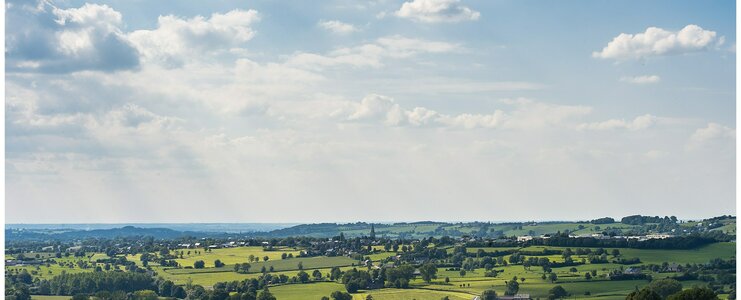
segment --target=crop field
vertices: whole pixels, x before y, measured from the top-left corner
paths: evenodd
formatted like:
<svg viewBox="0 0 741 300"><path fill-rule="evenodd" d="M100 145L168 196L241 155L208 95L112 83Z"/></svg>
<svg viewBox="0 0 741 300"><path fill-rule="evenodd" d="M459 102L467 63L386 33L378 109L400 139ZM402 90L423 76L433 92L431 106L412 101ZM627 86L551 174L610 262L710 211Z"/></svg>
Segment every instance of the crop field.
<svg viewBox="0 0 741 300"><path fill-rule="evenodd" d="M323 268L339 266L350 266L358 262L348 257L340 256L335 257L311 257L301 258L281 259L270 261L251 263L251 267L248 273L260 273L263 266L264 267L269 270L272 266L274 271L299 270L298 264L301 263L304 269L308 269ZM208 273L233 272L235 266L231 265L225 265L227 266L217 268L213 267L209 267L201 269L188 269L184 268L178 269L167 269L166 272L173 274L189 274Z"/></svg>
<svg viewBox="0 0 741 300"><path fill-rule="evenodd" d="M32 295L32 300L68 300L72 297L68 296L57 296L39 295Z"/></svg>
<svg viewBox="0 0 741 300"><path fill-rule="evenodd" d="M232 265L238 263L242 263L249 262L248 258L252 255L258 258L262 261L266 255L271 260L280 260L283 253L290 254L297 256L301 251L289 248L277 248L273 251L265 251L261 246L253 246L249 247L241 247L214 249L208 252L203 249L178 249L172 251L178 253L183 252L184 258L175 260L183 266L192 266L196 261L200 260L204 261L206 267L214 267L214 261L217 259L221 260L223 264ZM197 250L199 254L195 254Z"/></svg>

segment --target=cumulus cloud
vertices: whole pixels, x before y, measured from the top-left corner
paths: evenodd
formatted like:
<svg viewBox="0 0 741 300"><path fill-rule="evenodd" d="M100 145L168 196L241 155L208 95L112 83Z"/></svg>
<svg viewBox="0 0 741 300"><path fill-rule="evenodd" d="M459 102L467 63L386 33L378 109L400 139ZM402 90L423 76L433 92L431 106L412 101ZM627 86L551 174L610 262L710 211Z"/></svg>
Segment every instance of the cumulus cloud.
<svg viewBox="0 0 741 300"><path fill-rule="evenodd" d="M289 65L315 69L320 69L326 67L346 66L359 67L370 67L377 68L383 66L383 60L387 58L393 58L398 59L411 57L418 54L425 53L446 53L458 51L462 48L459 45L445 42L411 38L404 37L399 35L378 38L375 42L352 47L338 48L326 54L302 53L298 53L291 56L286 63Z"/></svg>
<svg viewBox="0 0 741 300"><path fill-rule="evenodd" d="M705 127L697 129L691 136L688 144L688 148L693 149L699 148L705 146L735 139L735 129L716 123L712 122Z"/></svg>
<svg viewBox="0 0 741 300"><path fill-rule="evenodd" d="M403 3L401 7L394 13L397 17L410 19L416 21L429 23L448 22L474 21L480 19L480 13L460 4L460 0L415 0Z"/></svg>
<svg viewBox="0 0 741 300"><path fill-rule="evenodd" d="M253 38L256 32L251 26L261 18L256 10L243 10L235 9L224 14L214 13L208 18L201 16L186 19L171 15L159 16L157 29L150 30L138 30L128 34L128 38L142 54L146 60L158 62L168 66L175 67L180 66L188 60L196 56L237 48Z"/></svg>
<svg viewBox="0 0 741 300"><path fill-rule="evenodd" d="M345 35L351 33L358 31L358 28L351 24L342 22L337 20L333 20L325 21L323 20L318 22L318 26L335 34Z"/></svg>
<svg viewBox="0 0 741 300"><path fill-rule="evenodd" d="M628 83L637 84L651 84L660 82L661 78L657 75L643 75L639 76L627 76L621 77L620 81Z"/></svg>
<svg viewBox="0 0 741 300"><path fill-rule="evenodd" d="M606 130L625 129L634 131L646 129L652 127L657 121L657 117L649 114L639 116L629 122L623 119L613 119L601 122L587 123L580 124L576 129L585 130Z"/></svg>
<svg viewBox="0 0 741 300"><path fill-rule="evenodd" d="M694 24L690 24L678 31L671 31L655 27L648 27L645 32L634 34L622 33L609 42L601 51L592 53L593 57L605 59L624 60L648 58L653 56L674 55L703 51L722 44L724 41L724 37L719 37L715 31L706 30Z"/></svg>
<svg viewBox="0 0 741 300"><path fill-rule="evenodd" d="M123 23L121 14L107 5L87 4L77 8L61 9L46 1L39 1L37 6L30 8L26 5L8 5L7 10L7 25L6 48L7 70L13 72L39 72L62 73L86 70L112 71L137 68L139 64L139 54L121 30Z"/></svg>
<svg viewBox="0 0 741 300"><path fill-rule="evenodd" d="M431 126L466 129L485 128L510 129L536 129L554 126L569 126L573 119L591 113L591 108L583 106L560 105L537 102L527 99L502 100L504 104L511 105L514 109L507 111L498 109L488 114L473 114L469 113L453 114L445 114L423 107L416 107L410 110L405 109L395 102L393 98L376 94L372 94L367 96L349 112L348 121L380 121L387 126Z"/></svg>
<svg viewBox="0 0 741 300"><path fill-rule="evenodd" d="M372 94L363 98L361 102L354 111L348 118L348 120L380 120L389 125L397 125L402 121L403 113L398 104L396 104L392 98L376 94Z"/></svg>

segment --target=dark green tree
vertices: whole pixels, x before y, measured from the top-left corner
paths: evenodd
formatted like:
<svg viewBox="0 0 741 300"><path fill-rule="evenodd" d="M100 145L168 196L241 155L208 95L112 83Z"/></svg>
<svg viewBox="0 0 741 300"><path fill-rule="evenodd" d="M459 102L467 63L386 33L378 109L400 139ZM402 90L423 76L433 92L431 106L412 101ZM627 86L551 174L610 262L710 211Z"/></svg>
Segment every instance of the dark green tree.
<svg viewBox="0 0 741 300"><path fill-rule="evenodd" d="M481 295L481 300L496 300L497 298L497 294L495 290L488 289L490 290L485 290Z"/></svg>
<svg viewBox="0 0 741 300"><path fill-rule="evenodd" d="M432 263L429 263L422 265L419 269L422 279L426 282L431 282L432 280L438 278L436 277L437 271L437 267Z"/></svg>
<svg viewBox="0 0 741 300"><path fill-rule="evenodd" d="M661 279L652 281L648 286L648 288L654 291L662 297L660 298L665 298L671 295L682 291L682 284L678 281L670 278Z"/></svg>
<svg viewBox="0 0 741 300"><path fill-rule="evenodd" d="M558 285L557 285L552 288L549 291L548 299L560 299L568 296L569 294L562 286Z"/></svg>
<svg viewBox="0 0 741 300"><path fill-rule="evenodd" d="M694 287L674 294L666 298L668 300L715 300L719 299L714 291L706 287Z"/></svg>
<svg viewBox="0 0 741 300"><path fill-rule="evenodd" d="M505 295L510 296L517 294L517 293L519 290L519 282L518 284L517 279L516 277L506 283L506 286Z"/></svg>

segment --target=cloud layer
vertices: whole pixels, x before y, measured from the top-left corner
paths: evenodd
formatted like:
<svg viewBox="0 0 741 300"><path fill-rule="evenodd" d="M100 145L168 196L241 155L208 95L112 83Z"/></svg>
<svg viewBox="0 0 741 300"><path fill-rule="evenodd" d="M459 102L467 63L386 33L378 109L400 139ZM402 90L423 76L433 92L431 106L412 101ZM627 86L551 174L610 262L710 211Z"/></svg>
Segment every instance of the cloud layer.
<svg viewBox="0 0 741 300"><path fill-rule="evenodd" d="M194 2L176 6L151 4L152 13L137 15L141 8L126 1L110 5L12 1L7 5L6 140L6 206L9 222L256 222L355 221L369 217L347 203L368 203L396 209L373 213L374 220L492 220L533 218L533 206L542 218L584 218L583 212L563 210L564 203L574 207L600 203L597 214L633 214L636 206L653 214L729 214L735 195L735 118L725 116L734 105L735 85L721 85L733 68L718 50L701 53L701 68L679 55L667 59L666 67L619 65L601 70L594 59L565 59L554 65L551 40L528 39L530 44L521 44L522 28L474 1L408 1L403 4L380 1L339 7L312 3L293 13L275 2L255 2L253 7L217 7ZM614 43L598 54L617 61L710 50L730 31L718 26L714 35L698 27L681 31L618 39L635 54L622 54ZM600 44L615 33L598 32L588 44ZM571 53L588 53L581 42L563 46ZM395 19L379 20L373 17L379 11L395 11ZM279 215L273 213L276 202L285 207ZM477 29L489 27L490 36ZM99 210L101 200L109 209Z"/></svg>

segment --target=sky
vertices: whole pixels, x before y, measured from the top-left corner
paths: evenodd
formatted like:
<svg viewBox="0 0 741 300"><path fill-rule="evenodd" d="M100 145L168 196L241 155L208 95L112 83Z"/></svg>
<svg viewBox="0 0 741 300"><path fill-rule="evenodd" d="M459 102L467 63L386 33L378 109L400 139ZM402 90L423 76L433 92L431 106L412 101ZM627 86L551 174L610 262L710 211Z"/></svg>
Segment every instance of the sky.
<svg viewBox="0 0 741 300"><path fill-rule="evenodd" d="M736 64L735 1L605 1L451 0L207 1L118 0L94 2L71 0L10 0L6 2L5 128L6 223L233 222L480 221L577 220L634 214L675 215L683 219L735 214Z"/></svg>

